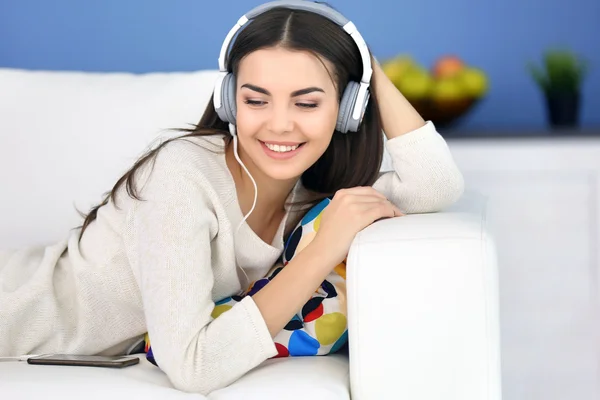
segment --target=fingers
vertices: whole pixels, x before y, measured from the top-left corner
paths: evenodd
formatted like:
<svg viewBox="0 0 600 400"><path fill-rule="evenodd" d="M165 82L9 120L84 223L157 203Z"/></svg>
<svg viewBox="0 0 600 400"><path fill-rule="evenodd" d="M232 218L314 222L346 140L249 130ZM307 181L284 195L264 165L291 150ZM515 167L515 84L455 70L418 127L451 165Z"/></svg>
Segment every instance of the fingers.
<svg viewBox="0 0 600 400"><path fill-rule="evenodd" d="M384 195L373 188L368 186L364 186L362 187L356 187L340 190L336 193L336 197L342 201L349 203L355 202L360 203L383 203L393 210L393 216L404 216L405 214L396 206L387 199Z"/></svg>
<svg viewBox="0 0 600 400"><path fill-rule="evenodd" d="M342 197L351 195L362 196L375 196L383 199L387 199L384 195L372 187L368 186L360 186L358 187L354 187L345 189L341 189L337 191L334 197Z"/></svg>
<svg viewBox="0 0 600 400"><path fill-rule="evenodd" d="M400 211L394 204L386 200L384 201L367 201L356 203L356 212L366 216L372 222L373 222L382 218L391 218L395 217L404 216L405 214Z"/></svg>
<svg viewBox="0 0 600 400"><path fill-rule="evenodd" d="M356 203L381 203L390 202L384 197L365 195L352 195L347 197L348 201L350 201Z"/></svg>
<svg viewBox="0 0 600 400"><path fill-rule="evenodd" d="M373 207L379 204L383 207L381 208L386 210L391 209L393 213L392 217L393 216L404 216L404 213L396 206L391 202L384 197L384 198L377 197L373 196L368 196L356 196L350 200L358 204L369 204L371 205L366 207Z"/></svg>

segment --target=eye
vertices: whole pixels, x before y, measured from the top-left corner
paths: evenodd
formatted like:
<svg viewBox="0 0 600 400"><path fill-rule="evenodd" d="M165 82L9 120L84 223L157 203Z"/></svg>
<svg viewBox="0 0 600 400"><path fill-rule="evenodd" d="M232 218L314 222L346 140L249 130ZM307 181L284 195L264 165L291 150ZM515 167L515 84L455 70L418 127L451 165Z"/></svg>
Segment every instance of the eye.
<svg viewBox="0 0 600 400"><path fill-rule="evenodd" d="M259 100L253 100L247 99L249 100L245 100L244 103L253 106L261 106L267 103Z"/></svg>
<svg viewBox="0 0 600 400"><path fill-rule="evenodd" d="M297 107L298 106L302 108L315 108L319 105L315 103L297 103Z"/></svg>

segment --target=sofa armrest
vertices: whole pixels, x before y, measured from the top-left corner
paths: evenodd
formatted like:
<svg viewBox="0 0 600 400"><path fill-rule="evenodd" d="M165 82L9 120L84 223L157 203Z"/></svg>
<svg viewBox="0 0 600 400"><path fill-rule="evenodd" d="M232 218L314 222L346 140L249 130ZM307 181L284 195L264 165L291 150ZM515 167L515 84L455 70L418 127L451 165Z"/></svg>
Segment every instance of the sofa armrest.
<svg viewBox="0 0 600 400"><path fill-rule="evenodd" d="M497 400L501 398L499 313L497 272L495 246L485 227L484 200L469 198L445 212L413 215L379 221L358 234L350 250L347 266L349 343L351 393L354 400L394 398L428 400Z"/></svg>

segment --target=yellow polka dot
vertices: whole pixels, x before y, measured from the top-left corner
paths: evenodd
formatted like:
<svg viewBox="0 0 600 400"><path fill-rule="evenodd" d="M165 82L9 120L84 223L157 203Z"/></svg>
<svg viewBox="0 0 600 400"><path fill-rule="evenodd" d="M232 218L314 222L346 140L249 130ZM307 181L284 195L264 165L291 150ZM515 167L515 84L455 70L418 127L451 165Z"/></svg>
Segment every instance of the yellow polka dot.
<svg viewBox="0 0 600 400"><path fill-rule="evenodd" d="M335 267L334 270L334 271L344 279L346 279L346 265L345 263L341 263Z"/></svg>
<svg viewBox="0 0 600 400"><path fill-rule="evenodd" d="M319 230L320 226L321 219L322 215L322 211L317 217L314 222L314 230L315 232Z"/></svg>
<svg viewBox="0 0 600 400"><path fill-rule="evenodd" d="M338 312L324 315L317 319L315 323L315 331L318 341L323 345L329 345L335 343L341 336L344 332L347 326L347 321L345 315Z"/></svg>
<svg viewBox="0 0 600 400"><path fill-rule="evenodd" d="M219 305L214 308L211 314L211 317L216 319L217 318L223 313L227 311L233 307L230 305L222 304L224 305Z"/></svg>

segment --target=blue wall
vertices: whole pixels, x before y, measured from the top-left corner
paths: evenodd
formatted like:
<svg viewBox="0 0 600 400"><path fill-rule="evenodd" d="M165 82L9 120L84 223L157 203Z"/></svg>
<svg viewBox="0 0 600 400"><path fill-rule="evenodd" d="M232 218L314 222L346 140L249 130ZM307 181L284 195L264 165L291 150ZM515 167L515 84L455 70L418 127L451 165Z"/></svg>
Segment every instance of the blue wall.
<svg viewBox="0 0 600 400"><path fill-rule="evenodd" d="M538 60L547 46L565 45L590 59L593 69L585 84L582 123L588 126L600 126L600 0L506 0L499 2L476 0L421 0L411 1L379 0L330 0L329 2L355 22L378 58L382 59L400 52L410 53L420 62L428 66L440 55L448 53L457 54L469 63L483 68L491 78L491 91L487 99L464 122L467 127L539 127L545 125L543 99L524 68L525 62L530 59ZM124 71L137 72L191 70L215 67L222 39L233 24L245 11L262 2L258 0L209 1L205 0L111 0L93 1L71 0L0 0L0 67L59 70Z"/></svg>

